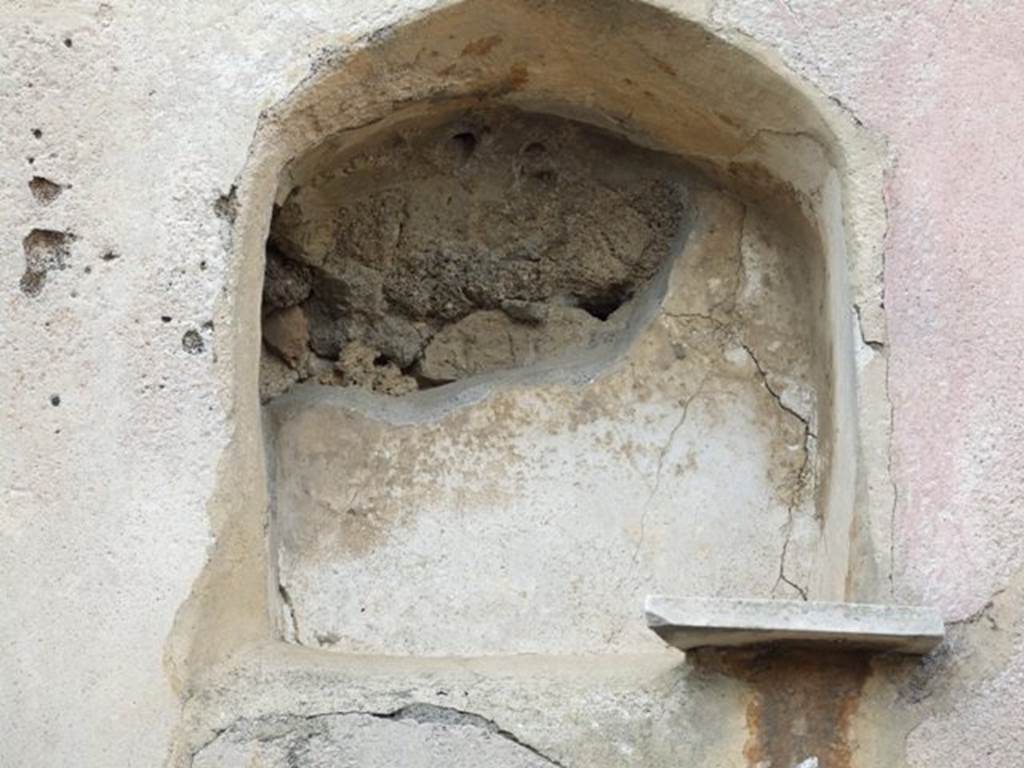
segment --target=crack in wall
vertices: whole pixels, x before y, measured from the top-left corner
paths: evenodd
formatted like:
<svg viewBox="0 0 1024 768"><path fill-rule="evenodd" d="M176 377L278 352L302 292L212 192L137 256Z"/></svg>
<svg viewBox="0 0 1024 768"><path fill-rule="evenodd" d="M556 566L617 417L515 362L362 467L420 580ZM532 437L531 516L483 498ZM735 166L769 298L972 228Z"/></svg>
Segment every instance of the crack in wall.
<svg viewBox="0 0 1024 768"><path fill-rule="evenodd" d="M895 428L895 407L892 397L891 377L892 373L890 361L886 358L884 384L886 401L889 407L889 415L886 461L887 478L892 488L892 501L889 517L889 554L888 577L890 596L895 596L896 552L896 523L900 498L898 485L895 480L893 463ZM891 167L886 170L881 197L884 213L885 226L880 245L880 305L884 316L886 292L885 279L887 264L887 247L891 224L890 205L888 193L890 180L896 169L896 162L893 158Z"/></svg>
<svg viewBox="0 0 1024 768"><path fill-rule="evenodd" d="M634 566L637 564L643 545L646 533L646 525L651 505L660 488L664 464L667 455L673 444L677 434L686 423L690 407L695 400L702 395L704 387L710 375L706 374L692 394L686 398L682 404L682 411L678 420L671 430L665 443L660 450L655 475L655 479L651 490L643 507L640 520L640 531L638 539L631 561Z"/></svg>
<svg viewBox="0 0 1024 768"><path fill-rule="evenodd" d="M284 717L310 723L323 718L358 716L390 721L410 721L415 723L457 727L473 727L509 742L533 755L556 768L566 768L565 764L529 743L512 731L502 726L494 720L477 713L451 707L421 702L414 702L392 710L383 711L354 709L329 711L304 715L292 715ZM226 733L245 720L241 718L227 726L214 730L212 737L192 751L190 760L194 763L201 753L210 747ZM264 743L295 735L295 727L284 731L266 735L254 734L254 740ZM311 733L306 738L319 734Z"/></svg>
<svg viewBox="0 0 1024 768"><path fill-rule="evenodd" d="M659 453L654 482L641 511L639 536L631 558L631 577L636 583L636 587L641 586L638 571L639 560L646 536L646 528L652 502L659 492L665 460L673 444L678 433L686 423L691 405L702 393L711 374L705 374L695 390L682 402L682 411L678 420L671 430ZM605 637L606 644L612 645L624 631L629 620L627 618Z"/></svg>
<svg viewBox="0 0 1024 768"><path fill-rule="evenodd" d="M282 600L286 610L287 619L291 627L291 632L293 636L292 641L297 644L302 645L299 633L299 627L296 610L290 594L283 584L279 580L278 585L278 592Z"/></svg>
<svg viewBox="0 0 1024 768"><path fill-rule="evenodd" d="M785 526L785 535L780 557L778 577L774 588L780 583L784 583L797 591L803 601L808 600L807 589L799 585L786 576L785 566L788 549L792 539L792 533L795 511L804 490L810 464L810 446L811 432L805 421L804 448L804 459L798 474L796 484L787 507L787 520Z"/></svg>
<svg viewBox="0 0 1024 768"><path fill-rule="evenodd" d="M750 346L737 336L733 336L734 340L743 348L758 372L763 386L776 402L779 408L799 420L805 429L805 437L817 438L817 434L811 429L809 417L805 416L784 402L781 395L771 384L769 378L769 373L762 365Z"/></svg>
<svg viewBox="0 0 1024 768"><path fill-rule="evenodd" d="M812 429L810 419L783 401L781 393L770 383L769 372L762 364L752 349L742 338L731 325L712 316L700 313L672 313L664 312L665 316L685 320L708 322L742 348L754 366L763 387L775 402L778 408L799 421L803 429L803 439L802 444L803 458L794 487L787 504L787 520L785 524L785 537L780 555L779 572L773 591L781 582L793 588L805 602L808 598L807 589L799 585L787 576L785 570L785 562L791 540L795 513L805 489L812 469L811 462L811 441L819 439L816 431Z"/></svg>
<svg viewBox="0 0 1024 768"><path fill-rule="evenodd" d="M998 623L991 614L996 607L996 599L1009 589L1005 586L993 591L985 604L970 614L959 620L946 622L947 629L952 627L969 626L977 623L984 619L986 620L990 628L997 631L1001 629Z"/></svg>
<svg viewBox="0 0 1024 768"><path fill-rule="evenodd" d="M788 131L769 128L759 128L749 133L740 148L730 154L730 158L740 158L754 145L766 136L779 137L785 139L805 139L813 144L827 157L829 153L827 147L818 136L808 131ZM741 30L740 34L745 34Z"/></svg>
<svg viewBox="0 0 1024 768"><path fill-rule="evenodd" d="M888 576L890 596L895 596L895 577L896 565L895 560L896 538L896 523L899 500L899 489L893 474L893 428L895 417L895 408L888 391L889 373L887 366L886 377L886 395L889 406L889 448L886 459L886 470L893 494L889 517L889 561Z"/></svg>
<svg viewBox="0 0 1024 768"><path fill-rule="evenodd" d="M770 383L768 373L750 347L740 339L737 339L758 371L763 387L772 397L779 408L799 420L803 428L803 459L792 494L787 505L787 520L785 526L785 536L780 557L778 577L775 586L783 582L795 590L805 602L808 598L807 589L797 584L786 575L785 566L788 549L791 542L795 512L805 489L810 468L810 441L817 438L817 434L811 428L809 419L784 403L780 393Z"/></svg>
<svg viewBox="0 0 1024 768"><path fill-rule="evenodd" d="M415 703L405 706L388 715L386 719L403 720L411 720L418 723L436 723L444 725L462 725L479 728L524 749L544 761L558 768L566 768L564 764L524 740L511 731L501 726L494 720L475 713L455 708L425 703Z"/></svg>

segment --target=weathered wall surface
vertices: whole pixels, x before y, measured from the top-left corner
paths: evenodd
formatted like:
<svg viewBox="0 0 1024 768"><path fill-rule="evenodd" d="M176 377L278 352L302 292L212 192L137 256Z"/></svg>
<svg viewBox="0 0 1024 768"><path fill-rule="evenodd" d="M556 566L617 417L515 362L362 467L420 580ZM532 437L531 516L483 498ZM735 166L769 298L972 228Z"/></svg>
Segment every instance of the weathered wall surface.
<svg viewBox="0 0 1024 768"><path fill-rule="evenodd" d="M184 671L167 647L177 612L196 582L220 528L206 513L233 426L218 301L229 290L223 201L244 163L260 113L293 90L322 50L392 23L430 2L254 3L56 2L25 0L0 9L3 172L0 343L4 355L0 396L0 589L0 765L153 766L164 762L179 718ZM889 160L885 293L889 338L866 338L888 347L894 424L892 468L896 488L893 593L895 600L937 604L952 624L947 648L925 663L881 660L842 689L858 700L854 764L918 766L1024 762L1024 726L1016 705L1024 671L1020 500L1024 497L1024 392L1016 377L1024 349L1024 315L1019 132L1024 14L1013 4L949 0L826 2L806 0L666 1L726 37L772 49L800 76L833 97L887 143ZM515 703L515 682L562 706L526 736L535 749L576 739L592 749L572 756L592 763L745 765L758 757L746 735L751 710L770 714L770 674L728 675L712 664L687 668L656 654L630 668L592 668L578 676L546 668L351 669L341 660L309 674L299 649L284 670L246 658L266 678L258 696L222 709L248 714L254 721L205 724L229 730L195 760L205 767L266 741L267 761L374 721L387 735L446 760L461 749L515 765L539 765L549 759L498 732L527 720ZM368 676L464 711L488 711L488 720L402 705L358 690ZM362 713L334 713L288 731L297 745L271 743L291 713L331 712L324 690L341 685L353 691ZM200 718L237 694L232 670L186 714ZM508 679L503 699L488 688L495 676ZM641 744L624 722L646 729Z"/></svg>
<svg viewBox="0 0 1024 768"><path fill-rule="evenodd" d="M289 638L309 646L348 652L468 656L517 653L599 654L657 650L661 644L635 617L646 593L797 597L805 588L817 527L814 502L816 451L809 420L788 404L813 402L802 246L758 210L706 191L691 196L696 221L687 243L676 255L654 312L622 355L583 368L578 351L532 384L526 370L512 386L497 372L460 398L437 390L413 396L400 411L392 398L374 399L348 389L302 388L267 405L273 463L275 522L281 541L275 557Z"/></svg>

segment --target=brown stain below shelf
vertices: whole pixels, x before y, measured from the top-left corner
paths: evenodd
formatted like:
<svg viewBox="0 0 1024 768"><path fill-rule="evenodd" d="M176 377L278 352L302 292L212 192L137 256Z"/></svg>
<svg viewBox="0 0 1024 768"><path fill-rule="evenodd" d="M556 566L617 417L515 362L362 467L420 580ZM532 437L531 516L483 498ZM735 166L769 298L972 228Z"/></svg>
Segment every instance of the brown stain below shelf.
<svg viewBox="0 0 1024 768"><path fill-rule="evenodd" d="M746 713L748 736L744 749L744 757L751 768L767 766L794 768L816 757L816 768L853 768L853 754L851 725L858 708L864 684L870 674L870 656L856 651L833 650L760 648L755 650L726 652L707 650L689 654L696 664L710 671L743 681L751 688Z"/></svg>

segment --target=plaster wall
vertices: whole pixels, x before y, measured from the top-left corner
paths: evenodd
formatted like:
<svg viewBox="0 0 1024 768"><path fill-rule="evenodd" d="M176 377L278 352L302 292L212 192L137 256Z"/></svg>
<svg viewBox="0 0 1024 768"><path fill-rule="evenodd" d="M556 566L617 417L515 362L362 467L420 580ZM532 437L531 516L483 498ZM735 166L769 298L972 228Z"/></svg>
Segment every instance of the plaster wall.
<svg viewBox="0 0 1024 768"><path fill-rule="evenodd" d="M305 645L346 652L473 656L516 653L584 654L662 651L663 645L635 617L646 593L800 597L806 593L819 526L815 502L818 450L809 422L816 418L810 331L808 245L764 213L710 190L692 194L695 221L686 246L680 246L634 338L625 338L611 356L588 361L578 353L543 370L505 372L396 400L356 390L309 385L266 405L275 524L280 538L275 557L287 638Z"/></svg>
<svg viewBox="0 0 1024 768"><path fill-rule="evenodd" d="M750 715L767 678L708 660L686 664L669 652L613 660L508 658L428 663L310 656L314 651L263 646L274 630L262 598L272 587L254 562L267 559L260 536L229 526L231 504L265 508L263 477L236 456L258 454L259 435L239 428L238 413L256 402L256 390L239 394L235 375L251 353L238 347L259 311L235 312L230 300L258 286L259 270L241 274L232 260L235 185L246 164L261 113L286 99L317 65L354 42L431 4L365 1L341 4L9 2L0 13L2 36L4 258L0 275L3 364L0 527L3 567L0 764L23 765L185 765L232 765L264 748L284 750L366 734L364 763L387 759L387 744L401 743L449 764L477 762L482 753L513 764L755 765ZM884 151L886 209L861 218L867 230L835 237L854 249L884 230L884 273L853 280L849 318L859 371L859 420L886 435L891 406L893 451L868 450L856 494L870 514L854 532L848 590L881 599L939 605L951 626L948 647L927 661L877 660L849 686L855 746L826 764L918 766L1024 762L1016 696L1023 673L1020 530L1022 397L1015 375L1021 358L1022 295L1018 125L1023 16L1015 5L978 2L665 2L665 6L757 55L802 87L821 92ZM870 193L847 185L844 203L876 207ZM229 599L197 600L212 583ZM870 167L877 158L868 150L848 156ZM312 717L309 734L295 730L295 718ZM259 247L266 228L251 227L252 246ZM272 744L282 732L299 745Z"/></svg>

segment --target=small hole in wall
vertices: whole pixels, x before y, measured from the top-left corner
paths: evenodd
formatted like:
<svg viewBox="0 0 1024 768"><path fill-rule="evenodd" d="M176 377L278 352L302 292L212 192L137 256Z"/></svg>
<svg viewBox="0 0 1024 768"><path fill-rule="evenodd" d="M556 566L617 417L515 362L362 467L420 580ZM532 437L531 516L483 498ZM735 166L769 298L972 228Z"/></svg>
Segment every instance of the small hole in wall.
<svg viewBox="0 0 1024 768"><path fill-rule="evenodd" d="M28 183L29 190L36 201L43 205L48 205L54 201L63 193L65 186L42 176L33 176Z"/></svg>
<svg viewBox="0 0 1024 768"><path fill-rule="evenodd" d="M70 48L73 46L73 42L72 38L68 37L67 37L63 39L63 43L65 47Z"/></svg>
<svg viewBox="0 0 1024 768"><path fill-rule="evenodd" d="M60 405L61 401L61 397L57 394L53 394L50 398L50 402L52 406L56 407Z"/></svg>
<svg viewBox="0 0 1024 768"><path fill-rule="evenodd" d="M596 295L581 302L579 307L593 317L603 322L608 320L612 314L630 299L628 289L622 286L612 286L602 295Z"/></svg>
<svg viewBox="0 0 1024 768"><path fill-rule="evenodd" d="M540 182L544 186L554 186L558 180L555 161L549 155L547 146L542 142L534 141L526 145L522 152L522 159L518 169L519 175L528 181Z"/></svg>
<svg viewBox="0 0 1024 768"><path fill-rule="evenodd" d="M187 330L182 338L182 347L188 354L197 355L204 351L205 345L201 335L198 331L194 329Z"/></svg>
<svg viewBox="0 0 1024 768"><path fill-rule="evenodd" d="M466 131L457 133L451 137L451 143L455 149L456 156L461 163L467 162L473 154L477 146L478 141L476 135L471 132Z"/></svg>
<svg viewBox="0 0 1024 768"><path fill-rule="evenodd" d="M25 256L25 271L21 277L20 287L27 296L37 296L41 292L50 272L67 269L70 262L72 245L77 238L75 234L70 232L42 229L32 229L22 242Z"/></svg>

